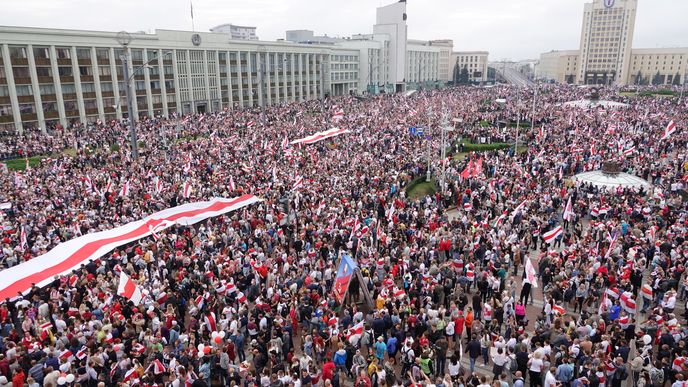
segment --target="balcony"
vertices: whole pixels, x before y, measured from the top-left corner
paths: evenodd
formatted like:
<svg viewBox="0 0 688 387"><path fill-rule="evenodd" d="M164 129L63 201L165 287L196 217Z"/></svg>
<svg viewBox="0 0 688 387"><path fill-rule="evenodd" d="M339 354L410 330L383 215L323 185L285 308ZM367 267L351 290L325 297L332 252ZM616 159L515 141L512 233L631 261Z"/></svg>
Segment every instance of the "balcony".
<svg viewBox="0 0 688 387"><path fill-rule="evenodd" d="M153 95L157 94L157 95L161 94L161 89L157 88L159 89L151 89L151 94Z"/></svg>
<svg viewBox="0 0 688 387"><path fill-rule="evenodd" d="M65 111L65 116L68 117L79 117L79 111L77 110L71 110L69 111Z"/></svg>
<svg viewBox="0 0 688 387"><path fill-rule="evenodd" d="M46 58L42 58L36 57L35 56L34 61L36 65L47 65L47 66L51 65L50 59Z"/></svg>
<svg viewBox="0 0 688 387"><path fill-rule="evenodd" d="M81 75L81 77L80 77L82 82L93 82L93 76L91 75Z"/></svg>
<svg viewBox="0 0 688 387"><path fill-rule="evenodd" d="M104 106L104 112L107 113L113 113L117 111L113 108L115 107L109 106Z"/></svg>
<svg viewBox="0 0 688 387"><path fill-rule="evenodd" d="M57 111L44 111L44 118L47 119L55 119L59 118L59 112Z"/></svg>
<svg viewBox="0 0 688 387"><path fill-rule="evenodd" d="M76 100L77 98L77 97L76 93L63 93L63 100L67 101L68 100Z"/></svg>
<svg viewBox="0 0 688 387"><path fill-rule="evenodd" d="M103 98L108 97L114 97L114 92L112 91L102 91L101 93Z"/></svg>
<svg viewBox="0 0 688 387"><path fill-rule="evenodd" d="M36 121L37 119L37 114L35 113L31 113L27 114L21 114L21 117L22 121Z"/></svg>
<svg viewBox="0 0 688 387"><path fill-rule="evenodd" d="M2 96L4 97L0 97L0 104L5 104L9 105L11 103L10 98L9 96Z"/></svg>
<svg viewBox="0 0 688 387"><path fill-rule="evenodd" d="M88 59L78 59L78 64L81 65L86 65L90 66L92 63L91 59L90 58Z"/></svg>
<svg viewBox="0 0 688 387"><path fill-rule="evenodd" d="M57 64L60 65L66 65L71 66L72 64L71 59L67 58L58 58L57 60Z"/></svg>
<svg viewBox="0 0 688 387"><path fill-rule="evenodd" d="M3 115L1 116L0 117L0 123L8 123L13 122L13 116L11 115Z"/></svg>
<svg viewBox="0 0 688 387"><path fill-rule="evenodd" d="M100 65L108 65L110 64L110 60L108 59L97 59L97 63Z"/></svg>
<svg viewBox="0 0 688 387"><path fill-rule="evenodd" d="M29 78L15 78L15 84L20 85L30 85L31 83L31 79Z"/></svg>
<svg viewBox="0 0 688 387"><path fill-rule="evenodd" d="M86 99L95 99L96 97L96 93L94 92L84 92L83 94L83 98Z"/></svg>
<svg viewBox="0 0 688 387"><path fill-rule="evenodd" d="M99 114L98 109L96 108L91 108L89 109L85 109L86 114L88 115Z"/></svg>
<svg viewBox="0 0 688 387"><path fill-rule="evenodd" d="M28 59L26 58L11 58L11 64L14 65L28 65Z"/></svg>
<svg viewBox="0 0 688 387"><path fill-rule="evenodd" d="M17 98L19 103L29 103L34 102L34 97L32 96L18 96Z"/></svg>
<svg viewBox="0 0 688 387"><path fill-rule="evenodd" d="M53 77L51 76L38 76L38 83L43 84L52 84L53 82Z"/></svg>
<svg viewBox="0 0 688 387"><path fill-rule="evenodd" d="M44 95L41 95L41 100L44 102L53 102L57 101L57 99L56 94L48 94Z"/></svg>
<svg viewBox="0 0 688 387"><path fill-rule="evenodd" d="M62 84L67 83L74 83L74 77L72 76L60 76L60 81Z"/></svg>

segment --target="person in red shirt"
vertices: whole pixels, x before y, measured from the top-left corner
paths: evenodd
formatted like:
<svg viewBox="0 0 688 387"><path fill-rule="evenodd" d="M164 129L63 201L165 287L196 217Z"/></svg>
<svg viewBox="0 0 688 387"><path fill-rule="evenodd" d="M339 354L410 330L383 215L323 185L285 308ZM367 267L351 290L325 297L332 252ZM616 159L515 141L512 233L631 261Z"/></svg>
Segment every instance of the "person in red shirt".
<svg viewBox="0 0 688 387"><path fill-rule="evenodd" d="M456 340L460 341L461 340L464 329L465 323L465 319L463 313L463 311L458 311L458 314L455 320L454 319L455 326L454 328Z"/></svg>
<svg viewBox="0 0 688 387"><path fill-rule="evenodd" d="M372 387L372 382L368 375L367 374L367 370L362 368L359 372L358 378L356 380L354 387Z"/></svg>
<svg viewBox="0 0 688 387"><path fill-rule="evenodd" d="M25 382L26 377L22 368L20 367L21 368L17 368L16 372L13 378L12 379L12 386L15 387L23 387Z"/></svg>
<svg viewBox="0 0 688 387"><path fill-rule="evenodd" d="M331 380L333 377L336 367L333 361L332 360L328 360L323 366L322 371L322 375L324 380Z"/></svg>

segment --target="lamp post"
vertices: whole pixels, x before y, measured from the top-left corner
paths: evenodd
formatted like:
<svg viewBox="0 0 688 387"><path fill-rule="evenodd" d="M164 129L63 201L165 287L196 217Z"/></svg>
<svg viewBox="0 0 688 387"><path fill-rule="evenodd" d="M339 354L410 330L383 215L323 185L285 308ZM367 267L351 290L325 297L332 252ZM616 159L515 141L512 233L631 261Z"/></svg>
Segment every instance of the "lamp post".
<svg viewBox="0 0 688 387"><path fill-rule="evenodd" d="M521 95L519 90L517 105L517 117L516 134L516 138L514 150L514 157L518 156L517 155L518 149L519 136L520 128L520 120L521 100Z"/></svg>
<svg viewBox="0 0 688 387"><path fill-rule="evenodd" d="M124 31L120 31L117 35L116 39L123 48L123 53L120 57L123 69L123 77L125 81L125 85L127 108L130 129L129 129L132 157L136 160L138 157L138 147L136 125L136 120L134 114L132 99L131 82L136 73L150 64L153 60L157 60L158 57L153 58L144 64L133 70L131 76L129 73L129 69L128 65L129 61L129 54L127 49L132 39L131 35ZM171 53L171 50L162 55L165 56ZM120 103L118 100L118 103L115 107L115 109L119 107Z"/></svg>
<svg viewBox="0 0 688 387"><path fill-rule="evenodd" d="M427 146L427 160L426 181L430 182L431 177L431 137L430 135L431 127L432 106L428 107L428 132L426 136Z"/></svg>

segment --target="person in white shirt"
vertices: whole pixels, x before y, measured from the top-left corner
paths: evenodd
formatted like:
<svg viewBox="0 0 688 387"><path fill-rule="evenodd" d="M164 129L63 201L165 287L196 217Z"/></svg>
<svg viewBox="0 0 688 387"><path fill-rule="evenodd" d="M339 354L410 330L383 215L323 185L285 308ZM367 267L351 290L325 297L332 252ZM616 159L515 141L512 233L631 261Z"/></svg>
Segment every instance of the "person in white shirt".
<svg viewBox="0 0 688 387"><path fill-rule="evenodd" d="M556 371L556 367L551 367L548 372L547 372L545 377L544 386L542 387L557 387L557 381L554 375Z"/></svg>

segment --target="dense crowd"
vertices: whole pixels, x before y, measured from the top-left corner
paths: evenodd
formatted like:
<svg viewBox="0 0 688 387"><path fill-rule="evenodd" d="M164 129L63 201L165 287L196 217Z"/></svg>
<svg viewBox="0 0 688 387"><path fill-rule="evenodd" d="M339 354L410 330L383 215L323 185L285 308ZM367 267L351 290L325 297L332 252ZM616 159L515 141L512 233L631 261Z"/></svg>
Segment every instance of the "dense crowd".
<svg viewBox="0 0 688 387"><path fill-rule="evenodd" d="M184 117L143 119L138 125L141 157L131 157L125 124L115 121L0 142L1 156L52 155L26 170L0 172L0 203L12 204L0 212L2 231L0 261L6 267L28 262L69 239L136 221L154 212L184 203L249 193L262 197L263 202L189 227L177 226L125 246L49 284L0 305L0 387L152 385L179 386L336 386L377 387L404 385L493 387L516 386L663 386L684 381L688 375L685 320L686 210L684 196L688 103L677 98L619 97L617 89L601 89L601 98L629 104L621 108L564 106L564 102L585 98L587 89L548 85L535 90L500 87L424 91L413 96L389 95L360 99L344 97L257 109L239 109ZM651 189L605 189L572 181L573 174L600 169L608 160L653 184ZM341 255L350 255L361 269L342 304L331 293ZM146 294L138 306L116 294L120 271L129 275ZM410 198L405 189L424 177L427 169L441 184L437 193ZM311 145L289 145L290 141L335 126L352 132ZM512 143L519 138L518 148L464 153L478 143ZM441 130L445 132L451 153L441 161ZM662 140L667 124L673 120L678 130ZM193 187L188 198L181 192L186 181ZM424 127L421 137L408 129Z"/></svg>

